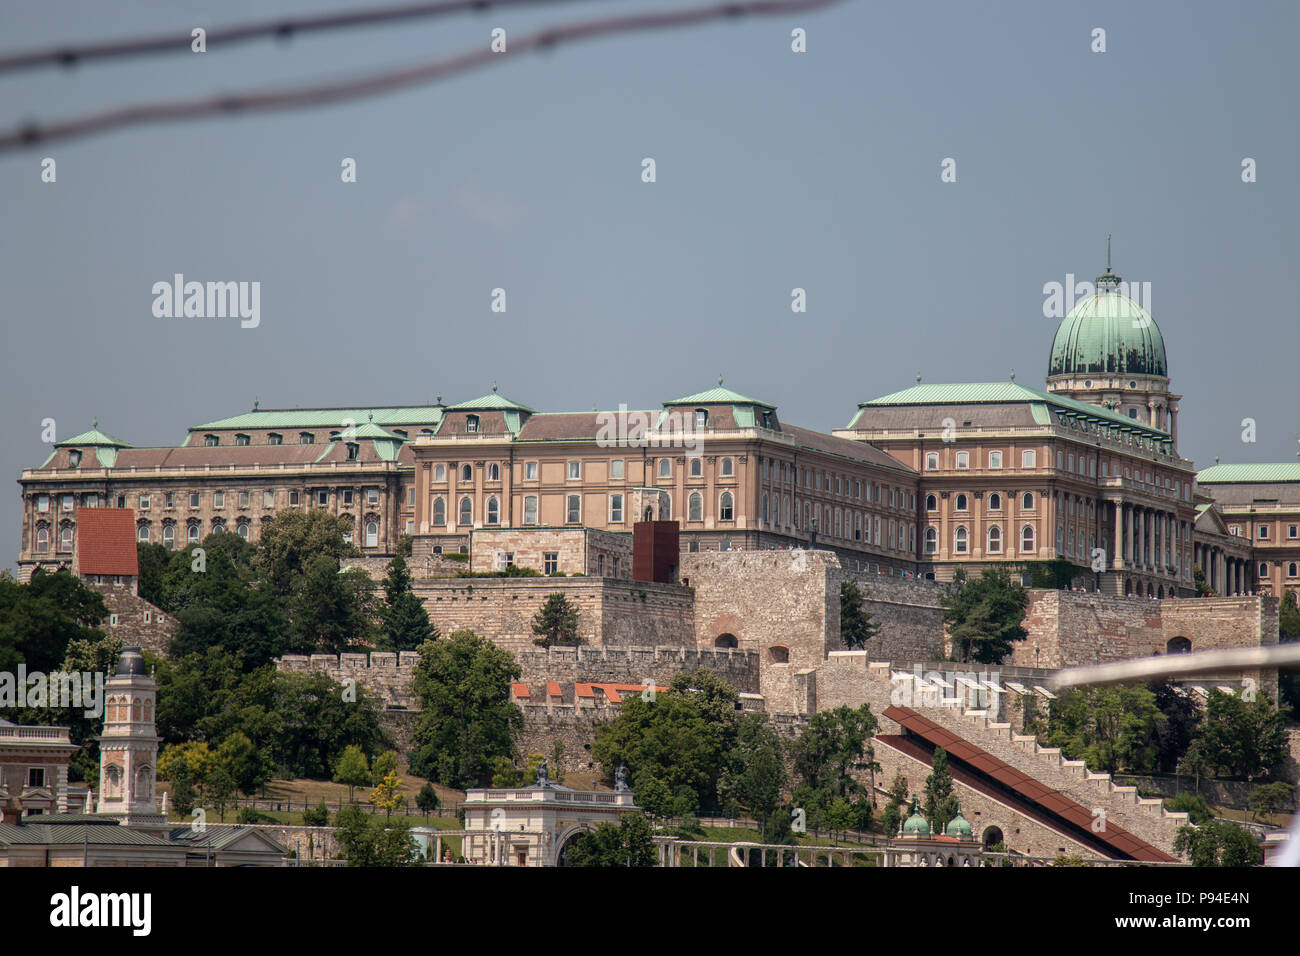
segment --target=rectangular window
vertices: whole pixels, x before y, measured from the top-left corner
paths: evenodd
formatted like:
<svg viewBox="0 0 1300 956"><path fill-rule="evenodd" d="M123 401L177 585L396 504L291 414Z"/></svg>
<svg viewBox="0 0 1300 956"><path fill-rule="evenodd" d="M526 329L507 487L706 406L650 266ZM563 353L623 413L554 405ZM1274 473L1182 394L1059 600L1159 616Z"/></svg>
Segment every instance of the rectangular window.
<svg viewBox="0 0 1300 956"><path fill-rule="evenodd" d="M413 508L415 505L415 494L416 494L414 486L408 488L407 493L407 507Z"/></svg>
<svg viewBox="0 0 1300 956"><path fill-rule="evenodd" d="M62 495L62 510L68 512L74 511L75 507L75 495Z"/></svg>
<svg viewBox="0 0 1300 956"><path fill-rule="evenodd" d="M538 496L526 496L524 499L524 523L534 525L538 523Z"/></svg>
<svg viewBox="0 0 1300 956"><path fill-rule="evenodd" d="M377 506L379 503L379 493L378 489L371 488L366 490L366 497L367 505L372 506Z"/></svg>
<svg viewBox="0 0 1300 956"><path fill-rule="evenodd" d="M224 492L213 492L213 508L224 508Z"/></svg>
<svg viewBox="0 0 1300 956"><path fill-rule="evenodd" d="M85 497L85 506L88 508L98 508L98 496L95 494L87 494Z"/></svg>
<svg viewBox="0 0 1300 956"><path fill-rule="evenodd" d="M328 490L318 490L316 497L318 506L323 507L328 506L329 500L329 494Z"/></svg>
<svg viewBox="0 0 1300 956"><path fill-rule="evenodd" d="M300 493L296 490L291 490L289 493L289 505L298 505Z"/></svg>
<svg viewBox="0 0 1300 956"><path fill-rule="evenodd" d="M49 504L50 500L48 495L41 495L37 497L37 508L38 512L45 513L49 511Z"/></svg>
<svg viewBox="0 0 1300 956"><path fill-rule="evenodd" d="M1268 526L1262 524L1258 526L1258 538L1262 540L1268 539L1269 535Z"/></svg>
<svg viewBox="0 0 1300 956"><path fill-rule="evenodd" d="M524 464L524 476L525 480L536 480L538 473L538 463L535 461L531 461Z"/></svg>
<svg viewBox="0 0 1300 956"><path fill-rule="evenodd" d="M174 493L169 492L165 494L165 507L168 509L174 508Z"/></svg>
<svg viewBox="0 0 1300 956"><path fill-rule="evenodd" d="M576 480L581 478L581 463L578 461L569 461L567 464L567 475L569 480Z"/></svg>
<svg viewBox="0 0 1300 956"><path fill-rule="evenodd" d="M988 467L991 469L1002 469L1002 451L990 451L988 455Z"/></svg>
<svg viewBox="0 0 1300 956"><path fill-rule="evenodd" d="M581 497L578 495L569 495L567 498L566 522L573 524L579 523L581 519Z"/></svg>
<svg viewBox="0 0 1300 956"><path fill-rule="evenodd" d="M28 783L28 787L35 788L43 788L45 785L45 768L29 768Z"/></svg>
<svg viewBox="0 0 1300 956"><path fill-rule="evenodd" d="M1298 526L1293 524L1288 526L1288 538L1294 539L1298 537L1298 532L1300 529Z"/></svg>
<svg viewBox="0 0 1300 956"><path fill-rule="evenodd" d="M354 502L354 491L349 489L342 492L343 500L343 505L348 506L352 506Z"/></svg>
<svg viewBox="0 0 1300 956"><path fill-rule="evenodd" d="M192 509L197 509L200 505L200 494L192 491L189 495L189 507Z"/></svg>
<svg viewBox="0 0 1300 956"><path fill-rule="evenodd" d="M623 520L623 500L624 496L621 494L614 494L610 496L610 519L611 523L621 523Z"/></svg>
<svg viewBox="0 0 1300 956"><path fill-rule="evenodd" d="M956 469L969 469L969 452L964 451L956 453Z"/></svg>
<svg viewBox="0 0 1300 956"><path fill-rule="evenodd" d="M624 461L620 459L618 460L611 460L610 465L610 478L614 480L619 480L624 478Z"/></svg>
<svg viewBox="0 0 1300 956"><path fill-rule="evenodd" d="M558 552L543 552L544 569L544 573L548 575L558 571Z"/></svg>
<svg viewBox="0 0 1300 956"><path fill-rule="evenodd" d="M414 519L407 519L405 526L405 531L408 535L414 533Z"/></svg>
<svg viewBox="0 0 1300 956"><path fill-rule="evenodd" d="M139 495L139 510L149 510L151 503L151 495L146 493Z"/></svg>
<svg viewBox="0 0 1300 956"><path fill-rule="evenodd" d="M250 503L250 493L247 491L240 491L238 494L238 506L241 508L247 508Z"/></svg>
<svg viewBox="0 0 1300 956"><path fill-rule="evenodd" d="M274 491L265 490L263 494L263 506L266 508L270 508L274 506L274 500L275 496Z"/></svg>

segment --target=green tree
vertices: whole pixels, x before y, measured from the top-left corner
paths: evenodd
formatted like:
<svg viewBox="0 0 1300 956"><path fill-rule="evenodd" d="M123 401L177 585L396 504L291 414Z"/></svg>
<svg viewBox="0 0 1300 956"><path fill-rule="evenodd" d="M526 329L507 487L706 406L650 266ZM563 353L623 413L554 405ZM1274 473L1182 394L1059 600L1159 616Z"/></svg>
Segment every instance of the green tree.
<svg viewBox="0 0 1300 956"><path fill-rule="evenodd" d="M1263 849L1250 832L1243 827L1230 821L1214 819L1200 826L1181 826L1175 837L1173 848L1176 853L1185 854L1193 865L1199 867L1241 867L1260 866L1263 861Z"/></svg>
<svg viewBox="0 0 1300 956"><path fill-rule="evenodd" d="M1123 770L1145 773L1155 768L1158 753L1157 724L1160 717L1155 695L1145 687L1121 685L1102 685L1065 691L1049 705L1049 744L1060 747L1067 758L1084 760L1093 771L1114 773Z"/></svg>
<svg viewBox="0 0 1300 956"><path fill-rule="evenodd" d="M532 627L533 634L540 635L534 640L534 644L544 647L559 646L576 646L582 643L577 633L578 625L578 609L561 593L550 594L542 607L533 618Z"/></svg>
<svg viewBox="0 0 1300 956"><path fill-rule="evenodd" d="M215 758L218 765L222 766L229 772L239 791L249 796L266 783L270 776L265 757L247 736L236 730L222 741L216 752Z"/></svg>
<svg viewBox="0 0 1300 956"><path fill-rule="evenodd" d="M786 783L786 775L780 738L769 725L765 714L750 713L743 716L739 721L735 744L729 752L719 782L719 802L725 807L734 806L764 821L776 810Z"/></svg>
<svg viewBox="0 0 1300 956"><path fill-rule="evenodd" d="M137 543L138 576L137 581L137 593L139 597L159 607L163 606L164 597L162 585L164 573L171 559L172 552L161 544Z"/></svg>
<svg viewBox="0 0 1300 956"><path fill-rule="evenodd" d="M224 814L226 807L234 797L237 786L236 780L226 765L218 760L206 781L205 791L206 795L219 811L221 822L224 822Z"/></svg>
<svg viewBox="0 0 1300 956"><path fill-rule="evenodd" d="M865 789L856 779L855 774L867 770L874 761L874 751L869 742L877 727L877 722L868 705L864 704L856 710L843 706L814 714L792 747L793 768L805 787L812 791L823 791L831 801L837 797L857 797L865 793Z"/></svg>
<svg viewBox="0 0 1300 956"><path fill-rule="evenodd" d="M1212 591L1209 586L1204 571L1199 567L1193 566L1193 581L1196 594L1196 597L1203 597L1212 596Z"/></svg>
<svg viewBox="0 0 1300 956"><path fill-rule="evenodd" d="M505 756L499 756L494 759L492 767L491 786L495 788L504 789L519 788L523 782L523 777L513 760Z"/></svg>
<svg viewBox="0 0 1300 956"><path fill-rule="evenodd" d="M98 641L104 637L98 626L109 614L100 594L85 586L67 570L48 572L38 569L27 583L19 583L9 578L0 579L0 670L14 672L18 664L25 662L28 672L48 672L55 669L64 659L70 644L78 640Z"/></svg>
<svg viewBox="0 0 1300 956"><path fill-rule="evenodd" d="M386 819L391 819L391 815L394 810L403 805L402 785L395 771L390 770L375 787L369 798L369 803L386 812Z"/></svg>
<svg viewBox="0 0 1300 956"><path fill-rule="evenodd" d="M516 757L515 735L522 723L522 714L510 698L510 685L522 672L511 655L470 631L462 630L443 640L428 641L421 645L413 680L413 692L422 709L413 737L416 749L410 759L411 772L444 785L462 789L469 786L489 785L496 757Z"/></svg>
<svg viewBox="0 0 1300 956"><path fill-rule="evenodd" d="M1155 760L1156 768L1162 772L1175 773L1189 746L1202 716L1200 709L1190 695L1182 692L1166 680L1149 684L1147 689L1154 695L1154 702L1159 712L1154 726L1156 749Z"/></svg>
<svg viewBox="0 0 1300 956"><path fill-rule="evenodd" d="M255 562L262 578L278 598L289 603L294 594L296 581L305 575L314 559L321 557L333 558L335 571L341 558L360 556L360 551L344 540L344 534L351 534L351 526L341 518L326 511L316 509L296 510L278 512L263 524L256 547Z"/></svg>
<svg viewBox="0 0 1300 956"><path fill-rule="evenodd" d="M284 673L274 675L272 707L282 727L277 736L277 762L291 776L328 779L337 760L349 744L357 744L367 754L377 753L391 745L381 725L381 706L377 697L359 686L346 687L323 673Z"/></svg>
<svg viewBox="0 0 1300 956"><path fill-rule="evenodd" d="M1165 801L1166 808L1171 812L1184 812L1188 814L1189 820L1192 824L1200 825L1212 819L1213 815L1204 798L1198 795L1184 794L1179 794Z"/></svg>
<svg viewBox="0 0 1300 956"><path fill-rule="evenodd" d="M437 810L440 806L440 799L434 786L430 783L426 782L417 794L416 799L417 808L424 814L427 820L429 813Z"/></svg>
<svg viewBox="0 0 1300 956"><path fill-rule="evenodd" d="M334 770L333 781L347 785L349 789L349 803L354 802L355 787L369 784L373 778L365 754L359 746L348 745L336 763Z"/></svg>
<svg viewBox="0 0 1300 956"><path fill-rule="evenodd" d="M1297 606L1297 596L1295 591L1288 590L1282 598L1279 609L1279 641L1284 643L1300 640L1300 610ZM1289 711L1292 720L1300 719L1300 670L1296 669L1278 670L1279 706Z"/></svg>
<svg viewBox="0 0 1300 956"><path fill-rule="evenodd" d="M329 809L323 797L315 808L304 810L302 817L304 826L324 826L328 825L329 819Z"/></svg>
<svg viewBox="0 0 1300 956"><path fill-rule="evenodd" d="M1011 651L1013 643L1023 640L1028 635L1022 624L1028 604L1028 593L1022 585L1012 579L1008 568L996 566L984 570L978 579L958 581L953 591L941 599L945 611L944 618L952 638L954 650L961 661L997 664Z"/></svg>
<svg viewBox="0 0 1300 956"><path fill-rule="evenodd" d="M386 599L382 614L382 630L380 642L382 649L392 651L414 650L427 640L436 639L439 634L431 624L422 600L412 592L411 577L404 556L399 553L388 564L386 577L383 583Z"/></svg>
<svg viewBox="0 0 1300 956"><path fill-rule="evenodd" d="M947 752L941 747L936 747L932 759L932 773L927 776L923 793L924 815L930 824L932 832L942 833L944 828L957 814L957 799L954 793L952 777L948 764Z"/></svg>
<svg viewBox="0 0 1300 956"><path fill-rule="evenodd" d="M570 866L611 868L652 867L657 863L657 853L652 837L652 830L648 819L642 814L624 814L617 824L602 823L595 830L581 835L568 848L566 861Z"/></svg>
<svg viewBox="0 0 1300 956"><path fill-rule="evenodd" d="M1246 701L1236 694L1227 694L1212 688L1206 703L1205 716L1194 736L1192 745L1201 759L1215 772L1230 776L1251 778L1269 775L1286 755L1285 717L1272 706L1271 698L1262 693L1253 701Z"/></svg>
<svg viewBox="0 0 1300 956"><path fill-rule="evenodd" d="M1249 807L1254 817L1260 813L1273 814L1289 813L1295 806L1295 786L1284 781L1277 781L1256 786L1251 793L1249 799Z"/></svg>
<svg viewBox="0 0 1300 956"><path fill-rule="evenodd" d="M840 587L840 633L842 641L847 648L856 649L864 647L868 641L879 632L879 627L872 622L870 614L865 611L863 604L863 594L854 582L841 582Z"/></svg>
<svg viewBox="0 0 1300 956"><path fill-rule="evenodd" d="M290 625L291 649L300 652L318 651L336 653L346 649L351 643L365 643L372 632L372 620L374 612L373 583L365 572L356 568L339 571L337 560L327 555L318 555L308 560L302 576L297 579L290 600Z"/></svg>
<svg viewBox="0 0 1300 956"><path fill-rule="evenodd" d="M169 779L170 786L168 791L170 800L170 810L176 812L183 818L189 817L199 799L187 768L181 765L173 778Z"/></svg>
<svg viewBox="0 0 1300 956"><path fill-rule="evenodd" d="M377 786L391 773L395 773L398 769L398 756L395 750L386 750L376 757L371 767L372 783Z"/></svg>

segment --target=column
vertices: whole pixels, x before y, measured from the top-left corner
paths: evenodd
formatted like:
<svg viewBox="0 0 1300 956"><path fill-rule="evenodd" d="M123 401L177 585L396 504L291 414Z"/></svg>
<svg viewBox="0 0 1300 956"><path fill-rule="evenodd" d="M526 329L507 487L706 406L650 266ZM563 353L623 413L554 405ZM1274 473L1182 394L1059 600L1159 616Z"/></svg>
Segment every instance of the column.
<svg viewBox="0 0 1300 956"><path fill-rule="evenodd" d="M1122 513L1122 502L1115 502L1113 506L1114 510L1114 530L1112 540L1113 544L1112 548L1113 552L1112 568L1119 569L1123 567Z"/></svg>

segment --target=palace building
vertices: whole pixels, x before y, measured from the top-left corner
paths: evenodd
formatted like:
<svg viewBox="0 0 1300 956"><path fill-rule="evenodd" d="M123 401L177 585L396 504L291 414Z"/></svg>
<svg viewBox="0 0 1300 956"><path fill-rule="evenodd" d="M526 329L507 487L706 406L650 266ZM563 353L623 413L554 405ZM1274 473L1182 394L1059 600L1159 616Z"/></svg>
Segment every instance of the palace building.
<svg viewBox="0 0 1300 956"><path fill-rule="evenodd" d="M46 462L21 474L23 520L18 565L22 579L39 567L73 566L86 509L130 509L138 540L180 549L220 530L256 541L265 522L284 510L318 508L340 516L351 529L349 538L367 558L390 557L403 534L412 536L416 555L473 550L475 540L501 540L493 531L556 533L583 529L628 536L637 520L677 522L683 551L802 547L835 551L848 568L945 580L998 563L1025 571L1032 562L1065 561L1076 568L1075 584L1109 593L1161 597L1194 595L1197 568L1215 595L1300 590L1300 465L1216 465L1201 472L1177 451L1179 396L1172 392L1164 339L1152 316L1127 295L1109 268L1061 322L1051 345L1044 390L1015 383L921 384L861 402L848 425L829 434L784 422L775 403L718 386L647 409L566 413L539 411L497 393L450 405L253 410L193 427L180 446L138 449L98 428L55 443ZM596 573L631 578L631 560L611 560ZM529 545L519 550L550 561L555 551Z"/></svg>

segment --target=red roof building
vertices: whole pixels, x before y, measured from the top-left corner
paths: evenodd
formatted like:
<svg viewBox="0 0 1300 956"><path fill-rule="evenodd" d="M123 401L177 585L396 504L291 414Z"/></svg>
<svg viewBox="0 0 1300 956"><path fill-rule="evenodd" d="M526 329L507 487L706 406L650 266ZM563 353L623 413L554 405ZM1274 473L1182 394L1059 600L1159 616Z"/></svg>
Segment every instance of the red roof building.
<svg viewBox="0 0 1300 956"><path fill-rule="evenodd" d="M77 512L77 542L75 571L79 575L117 575L134 577L138 575L135 517L132 509L82 508Z"/></svg>

